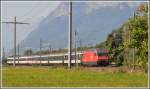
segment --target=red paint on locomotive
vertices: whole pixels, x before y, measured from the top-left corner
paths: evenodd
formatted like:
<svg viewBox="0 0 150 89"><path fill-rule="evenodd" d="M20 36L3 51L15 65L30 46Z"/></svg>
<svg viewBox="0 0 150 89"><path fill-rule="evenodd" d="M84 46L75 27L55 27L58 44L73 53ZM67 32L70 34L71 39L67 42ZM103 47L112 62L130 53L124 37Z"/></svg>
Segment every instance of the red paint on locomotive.
<svg viewBox="0 0 150 89"><path fill-rule="evenodd" d="M109 54L108 56L109 52L108 50L100 49L93 49L91 50L85 51L83 54L82 60L81 61L83 65L98 65L102 64L107 65L109 64Z"/></svg>

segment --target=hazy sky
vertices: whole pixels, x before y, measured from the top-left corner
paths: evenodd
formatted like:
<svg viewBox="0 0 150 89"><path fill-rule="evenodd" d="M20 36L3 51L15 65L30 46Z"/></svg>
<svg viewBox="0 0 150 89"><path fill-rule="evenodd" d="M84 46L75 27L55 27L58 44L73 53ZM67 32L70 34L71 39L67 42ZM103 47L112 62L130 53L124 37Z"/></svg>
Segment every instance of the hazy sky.
<svg viewBox="0 0 150 89"><path fill-rule="evenodd" d="M17 16L18 20L30 20L28 19L32 20L36 20L36 19L45 17L52 11L56 8L59 3L60 2L45 2L47 1L42 2L34 1L35 2L31 1L33 2L29 1L20 1L22 2L17 1L7 2L9 1L5 2L7 1L2 1L2 20L8 20L13 19L14 16Z"/></svg>
<svg viewBox="0 0 150 89"><path fill-rule="evenodd" d="M18 43L26 37L33 29L37 27L38 23L43 19L50 13L58 6L60 2L55 2L41 1L43 2L37 1L20 1L22 2L16 1L2 1L1 12L2 10L2 18L1 18L3 22L8 21L14 21L14 16L18 17L17 18L17 21L26 22L30 23L30 25L17 25L17 43ZM10 24L2 24L2 28L3 46L4 48L5 46L6 50L10 50L13 46L13 31L14 25Z"/></svg>

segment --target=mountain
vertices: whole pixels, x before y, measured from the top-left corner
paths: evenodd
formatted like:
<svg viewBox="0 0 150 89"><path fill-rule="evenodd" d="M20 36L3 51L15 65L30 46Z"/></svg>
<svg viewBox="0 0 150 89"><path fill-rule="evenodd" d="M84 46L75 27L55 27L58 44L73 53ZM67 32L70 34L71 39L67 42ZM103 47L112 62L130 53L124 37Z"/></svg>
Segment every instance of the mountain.
<svg viewBox="0 0 150 89"><path fill-rule="evenodd" d="M136 3L124 2L74 2L73 5L73 34L76 29L78 32L78 34L82 42L82 45L86 45L90 44L94 45L97 43L104 41L109 33L111 33L111 31L121 26L129 17L133 16L133 13L135 9L141 3L135 2ZM42 39L43 43L42 41L43 48L46 48L47 44L51 44L53 48L67 48L67 37L69 24L68 21L68 5L66 2L62 2L57 8L44 19L40 22L40 25L27 36L23 43L23 47L29 47L34 49L35 50L39 50L40 44L40 39Z"/></svg>

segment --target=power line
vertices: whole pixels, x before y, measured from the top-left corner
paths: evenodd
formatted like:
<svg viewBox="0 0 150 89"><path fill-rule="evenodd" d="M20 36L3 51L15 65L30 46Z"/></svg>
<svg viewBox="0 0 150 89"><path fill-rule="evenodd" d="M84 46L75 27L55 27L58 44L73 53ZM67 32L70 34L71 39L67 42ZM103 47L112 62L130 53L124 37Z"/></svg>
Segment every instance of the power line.
<svg viewBox="0 0 150 89"><path fill-rule="evenodd" d="M42 15L41 17L39 13L44 13L44 12L49 10L47 9L45 9L49 7L49 5L45 5L45 7L41 8L40 9L40 5L44 5L40 3L40 2L35 4L34 5L34 6L28 11L24 14L20 16L19 17L20 21L23 22L29 20L31 23L31 21L34 22L34 20L36 20L40 18L42 18ZM22 18L22 17L26 19L20 19L20 17ZM33 19L33 15L34 17L35 19ZM2 17L5 18L6 20L6 17ZM32 15L32 17L29 16ZM38 9L38 7L39 7L39 8Z"/></svg>
<svg viewBox="0 0 150 89"><path fill-rule="evenodd" d="M41 18L42 16L41 17L39 13L45 13L48 9L43 9L43 8L37 9L38 10L31 14L31 11L33 11L34 10L34 8L31 11L30 10L28 14L29 14L35 17L34 18L38 19ZM32 17L31 18L27 18L20 21L26 21L26 20L30 20L30 21L34 22L35 19L32 18ZM46 5L46 7L44 7L44 8L48 8L49 7L49 5ZM40 5L40 3L38 3L36 6ZM29 16L29 15L28 16ZM26 16L27 17L27 16Z"/></svg>
<svg viewBox="0 0 150 89"><path fill-rule="evenodd" d="M28 12L21 16L19 17L24 17L24 18L30 15L32 13L30 12L34 12L33 11L39 3L38 3L34 4L34 5ZM21 21L27 20L25 19Z"/></svg>

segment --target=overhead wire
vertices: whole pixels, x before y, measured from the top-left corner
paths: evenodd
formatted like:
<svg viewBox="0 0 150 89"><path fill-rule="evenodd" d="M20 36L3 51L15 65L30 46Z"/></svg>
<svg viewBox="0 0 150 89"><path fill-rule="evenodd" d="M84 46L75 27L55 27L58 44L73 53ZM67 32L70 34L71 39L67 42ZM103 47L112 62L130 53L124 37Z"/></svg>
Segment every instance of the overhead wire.
<svg viewBox="0 0 150 89"><path fill-rule="evenodd" d="M46 7L41 8L36 11L32 11L35 13L30 14L30 15L34 16L34 20L33 17L27 17L26 15L26 18L21 20L21 21L25 21L28 20L32 22L33 22L38 19L42 19L42 17L41 13L45 13L49 8L48 9L49 5L45 5ZM39 3L35 6L39 6L43 4ZM35 10L34 8L33 10ZM30 13L30 11L28 12ZM28 16L29 16L29 15L28 14ZM44 17L43 16L43 18L44 18Z"/></svg>
<svg viewBox="0 0 150 89"><path fill-rule="evenodd" d="M35 5L26 13L21 16L18 16L22 18L22 17L27 19L21 19L21 21L24 21L29 18L26 18L32 14L33 11L34 13L34 9L39 5L39 3L35 3L37 4L33 4Z"/></svg>

